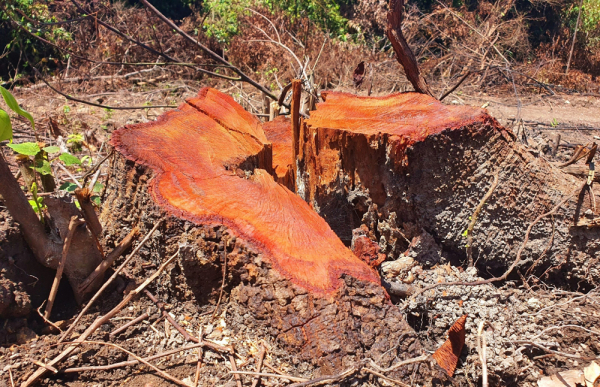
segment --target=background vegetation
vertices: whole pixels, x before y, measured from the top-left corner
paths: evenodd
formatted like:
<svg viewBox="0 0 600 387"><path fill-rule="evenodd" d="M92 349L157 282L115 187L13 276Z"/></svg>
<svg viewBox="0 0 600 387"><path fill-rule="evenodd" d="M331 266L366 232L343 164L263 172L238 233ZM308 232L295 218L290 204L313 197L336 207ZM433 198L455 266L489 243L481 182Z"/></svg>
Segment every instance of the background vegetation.
<svg viewBox="0 0 600 387"><path fill-rule="evenodd" d="M568 82L557 76L565 69L579 16L581 12L570 68L588 75L593 81L600 73L600 0L407 0L404 31L429 77L443 77L448 55L452 55L451 75L468 67L478 69L496 54L496 47L502 59L511 63L544 67L541 72L547 82ZM384 34L387 0L152 0L154 5L216 51L227 54L234 63L262 74L272 74L284 67L290 58L282 58L270 47L265 47L265 32L272 36L276 31L263 19L267 18L289 33L282 40L316 57L324 38L329 39L331 52L354 50L358 61L368 55L388 55L391 51ZM32 63L51 75L65 70L78 54L98 60L122 61L125 57L130 62L157 61L134 47L127 47L121 39L105 40L102 30L91 18L77 10L71 2L47 0L7 0L0 7L0 77L5 84L33 82ZM105 0L81 1L89 13L116 25L123 32L129 31L140 40L153 41L160 49L180 51L191 46L177 38L161 42L167 34L161 24L148 15L136 0L128 0L124 3ZM275 77L266 75L265 83L276 82ZM109 74L116 68L104 66L104 73ZM180 57L195 61L194 57L181 53ZM328 63L335 73L337 65Z"/></svg>

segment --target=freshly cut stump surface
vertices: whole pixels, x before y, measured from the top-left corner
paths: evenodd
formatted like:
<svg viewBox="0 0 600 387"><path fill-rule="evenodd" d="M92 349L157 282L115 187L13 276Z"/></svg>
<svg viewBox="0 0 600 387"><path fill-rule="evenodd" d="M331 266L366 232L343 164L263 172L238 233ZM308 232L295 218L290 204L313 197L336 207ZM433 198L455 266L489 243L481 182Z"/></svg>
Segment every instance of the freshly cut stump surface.
<svg viewBox="0 0 600 387"><path fill-rule="evenodd" d="M343 93L323 92L324 100L301 126L298 192L323 217L346 244L352 242L353 230L368 228L370 238L378 243L389 261L397 259L424 235L430 234L438 252L425 254L422 264L433 265L443 259L458 264L465 262L467 240L465 234L475 210L492 185L493 175L498 174L499 183L483 207L473 229L473 258L486 274L501 275L513 262L529 225L535 218L551 209L565 197L582 185L583 179L567 174L548 162L536 152L515 142L512 132L502 127L483 109L464 106L447 106L428 96L414 93L397 94L383 97L360 97ZM574 227L574 220L586 214L596 218L589 190L574 197L553 216L545 218L533 228L519 268L523 273L536 262L531 274L550 276L558 284L583 288L600 280L600 233L598 228Z"/></svg>
<svg viewBox="0 0 600 387"><path fill-rule="evenodd" d="M325 221L303 200L274 179L272 147L259 121L239 106L232 98L213 89L205 88L177 109L163 115L155 122L121 128L113 134L112 144L118 151L107 186L104 210L101 217L109 241L117 241L134 226L139 226L143 234L160 218L167 218L159 230L162 242L157 251L141 249L142 259L155 260L179 250L183 273L199 303L215 303L221 287L222 265L226 262L227 316L238 333L269 341L271 345L284 349L297 368L323 375L335 374L365 358L371 358L384 368L400 360L422 355L422 348L414 333L382 288L378 273L354 255L340 240ZM444 376L437 366L423 363L399 368L388 375L409 382L411 377L425 385Z"/></svg>

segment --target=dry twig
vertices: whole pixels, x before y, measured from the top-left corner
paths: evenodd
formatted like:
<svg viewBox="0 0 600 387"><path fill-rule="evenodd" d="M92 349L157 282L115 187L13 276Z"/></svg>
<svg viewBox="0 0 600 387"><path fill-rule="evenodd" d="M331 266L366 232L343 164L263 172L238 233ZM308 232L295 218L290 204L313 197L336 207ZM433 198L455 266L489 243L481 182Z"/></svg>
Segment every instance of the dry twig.
<svg viewBox="0 0 600 387"><path fill-rule="evenodd" d="M70 246L72 242L74 234L78 226L85 222L81 220L76 216L72 216L68 228L68 232L63 245L62 257L56 272L52 287L51 288L44 314L44 319L47 320L51 317L50 316L57 293L58 289L62 276Z"/></svg>
<svg viewBox="0 0 600 387"><path fill-rule="evenodd" d="M472 248L473 238L473 230L476 223L477 219L487 200L490 198L498 184L499 177L497 172L493 176L493 182L488 191L481 200L475 209L471 217L471 221L467 229L467 248L468 266L471 267L473 266Z"/></svg>
<svg viewBox="0 0 600 387"><path fill-rule="evenodd" d="M487 361L486 358L486 342L483 330L485 324L485 320L480 322L477 333L477 347L482 368L482 387L488 387Z"/></svg>
<svg viewBox="0 0 600 387"><path fill-rule="evenodd" d="M113 274L96 293L90 300L74 321L66 332L60 338L59 342L61 342L68 338L77 325L80 319L100 296L104 290L108 287L137 253L140 249L152 235L156 230L162 223L163 219L160 219L131 253Z"/></svg>
<svg viewBox="0 0 600 387"><path fill-rule="evenodd" d="M143 282L142 284L125 296L123 300L114 308L105 315L97 318L79 337L57 356L53 360L46 364L49 366L54 366L68 357L73 351L99 328L118 313L136 296L155 279L159 276L166 267L174 259L176 255L174 255L161 265L156 272ZM40 377L41 377L46 373L47 369L45 368L38 368L20 387L28 387L34 385ZM63 338L67 336L65 332ZM160 220L157 225L161 223Z"/></svg>
<svg viewBox="0 0 600 387"><path fill-rule="evenodd" d="M187 383L176 378L164 371L160 370L160 369L139 356L128 350L116 344L108 342L92 341L82 341L78 344L95 344L109 346L113 347L126 353L133 358L138 362L143 364L149 367L155 371L161 376L165 379L169 380L177 384L186 387L190 387ZM72 343L62 343L65 344L74 344Z"/></svg>
<svg viewBox="0 0 600 387"><path fill-rule="evenodd" d="M261 372L263 361L266 353L266 349L264 345L262 343L260 344L261 348L261 349L258 356L258 362L256 368L256 372L259 373ZM253 379L252 386L250 387L257 387L261 380L259 375Z"/></svg>
<svg viewBox="0 0 600 387"><path fill-rule="evenodd" d="M131 326L135 325L149 317L148 313L146 312L134 319L111 332L109 336L113 337L124 331Z"/></svg>

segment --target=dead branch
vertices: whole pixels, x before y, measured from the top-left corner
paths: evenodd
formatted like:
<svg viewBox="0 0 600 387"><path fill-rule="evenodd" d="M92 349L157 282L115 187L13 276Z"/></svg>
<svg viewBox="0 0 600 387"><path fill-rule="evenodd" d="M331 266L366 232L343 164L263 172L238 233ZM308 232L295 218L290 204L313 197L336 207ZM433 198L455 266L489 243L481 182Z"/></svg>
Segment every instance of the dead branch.
<svg viewBox="0 0 600 387"><path fill-rule="evenodd" d="M404 7L404 0L390 0L389 4L389 8L387 16L388 21L386 30L386 34L391 43L396 54L397 59L404 69L406 76L411 83L416 92L429 95L433 97L432 93L424 78L421 76L416 59L402 32L401 27L403 19Z"/></svg>
<svg viewBox="0 0 600 387"><path fill-rule="evenodd" d="M44 321L55 329L58 331L56 332L62 332L62 329L58 326L48 319L44 317L40 310L44 305L46 301L45 299L44 302L37 308L37 312L38 314Z"/></svg>
<svg viewBox="0 0 600 387"><path fill-rule="evenodd" d="M90 300L87 304L79 314L75 320L68 329L58 341L61 342L68 338L74 329L81 318L99 297L102 293L112 282L120 273L123 269L131 260L139 250L146 242L161 224L164 219L160 219L148 233L144 238L113 274L96 293Z"/></svg>
<svg viewBox="0 0 600 387"><path fill-rule="evenodd" d="M430 359L430 355L426 354L418 357L405 360L384 369L380 368L374 361L370 360L370 365L375 368L379 371L385 373L391 372L401 367L411 364L418 363L426 361Z"/></svg>
<svg viewBox="0 0 600 387"><path fill-rule="evenodd" d="M110 346L126 353L135 359L139 362L149 367L158 373L162 377L184 387L190 387L187 383L176 378L164 371L160 370L160 369L134 353L116 344L108 342L92 341L82 341L77 344L96 344L101 345ZM74 344L72 343L62 343L65 344Z"/></svg>
<svg viewBox="0 0 600 387"><path fill-rule="evenodd" d="M258 362L256 368L256 372L259 373L261 372L263 361L266 353L266 349L262 342L260 343L261 348L258 357ZM261 380L261 376L258 376L253 379L252 386L250 387L257 387Z"/></svg>
<svg viewBox="0 0 600 387"><path fill-rule="evenodd" d="M483 330L485 324L485 320L480 322L477 333L477 346L479 357L481 362L482 370L482 387L488 387L487 361L486 358L486 343L485 336Z"/></svg>
<svg viewBox="0 0 600 387"><path fill-rule="evenodd" d="M220 291L218 299L214 310L210 321L214 320L219 308L222 298L224 292L224 288L226 280L227 266L227 257L228 239L226 235L224 235L223 240L224 247L223 252L223 259L222 278Z"/></svg>
<svg viewBox="0 0 600 387"><path fill-rule="evenodd" d="M229 354L229 359L233 373L237 371L237 368L233 354ZM241 376L238 374L234 374L234 377L236 380L237 387L242 387L242 385Z"/></svg>
<svg viewBox="0 0 600 387"><path fill-rule="evenodd" d="M229 66L231 70L239 75L241 81L250 84L274 100L278 98L269 90L252 79L238 68L211 50L189 35L159 11L146 0L140 0L145 6L157 16L167 25L174 30L191 43L197 46L214 60L222 64Z"/></svg>
<svg viewBox="0 0 600 387"><path fill-rule="evenodd" d="M577 359L588 361L594 360L598 359L595 357L588 357L570 354L568 353L557 351L552 350L538 343L536 343L530 340L517 340L512 343L519 344L524 344L533 346L551 354L568 358Z"/></svg>
<svg viewBox="0 0 600 387"><path fill-rule="evenodd" d="M122 362L100 366L89 366L68 368L61 371L67 373L76 373L90 371L104 371L122 367L133 366L140 362L137 360L130 360ZM201 348L206 344L203 342L201 343L194 344L187 346L178 348L163 352L144 358L144 360L149 361L168 356L172 355L176 353L185 351L197 348Z"/></svg>
<svg viewBox="0 0 600 387"><path fill-rule="evenodd" d="M397 384L403 387L409 387L408 385L398 380L390 378L386 376L381 373L371 369L365 367L364 369L363 367L363 371L374 375L382 379L392 383Z"/></svg>
<svg viewBox="0 0 600 387"><path fill-rule="evenodd" d="M204 354L203 348L198 349L198 357L195 376L194 379L194 387L197 387L199 382L200 372ZM199 340L202 344L203 340L204 331L203 333L203 328L202 325L199 329Z"/></svg>
<svg viewBox="0 0 600 387"><path fill-rule="evenodd" d="M162 312L163 316L179 331L186 340L191 341L200 344L201 340L191 335L179 324L174 320L166 310L163 303L158 300L153 294L146 290L145 289L145 294L153 301ZM229 346L223 346L213 343L206 341L204 345L209 348L214 349L218 351L225 352L230 354L234 353L233 347Z"/></svg>
<svg viewBox="0 0 600 387"><path fill-rule="evenodd" d="M136 296L147 286L162 273L166 267L174 259L176 255L174 255L161 265L156 272L135 289L125 296L123 300L114 308L105 315L99 317L73 342L60 354L46 365L54 366L69 356L73 351L99 328L118 313ZM38 368L27 380L21 384L21 387L29 387L36 383L38 379L46 373L47 368ZM81 315L80 314L69 330L61 337L60 344L63 338L67 337L75 326ZM87 308L92 304L91 300L86 307ZM156 229L162 220L157 222ZM148 234L151 235L155 229ZM99 291L97 295L101 292Z"/></svg>
<svg viewBox="0 0 600 387"><path fill-rule="evenodd" d="M124 331L128 328L134 325L135 325L149 317L148 312L147 314L146 312L134 319L111 332L109 336L112 338L113 337Z"/></svg>
<svg viewBox="0 0 600 387"><path fill-rule="evenodd" d="M89 286L95 282L99 277L103 275L114 262L118 258L130 247L134 239L139 232L139 227L134 227L131 231L100 264L96 268L82 283L79 287L78 291L82 293L88 292Z"/></svg>
<svg viewBox="0 0 600 387"><path fill-rule="evenodd" d="M45 79L41 73L36 67L32 65L32 69L34 70L36 74L50 89L66 98L68 100L88 105L106 109L119 110L135 110L155 108L174 108L178 106L172 105L161 105L139 106L112 106L104 105L84 100L79 98L73 97L59 90L54 87Z"/></svg>
<svg viewBox="0 0 600 387"><path fill-rule="evenodd" d="M363 365L362 363L353 366L345 370L338 374L334 375L328 375L319 377L304 382L294 383L288 387L303 387L317 385L335 384L340 381L345 379L355 374L361 370Z"/></svg>
<svg viewBox="0 0 600 387"><path fill-rule="evenodd" d="M59 285L61 280L67 257L69 249L73 239L74 234L78 226L85 222L77 216L72 216L68 228L68 232L63 244L62 256L58 267L55 276L50 292L44 315L45 319L49 319L57 293Z"/></svg>
<svg viewBox="0 0 600 387"><path fill-rule="evenodd" d="M102 233L102 226L100 223L91 200L92 192L89 188L83 188L81 189L76 189L74 193L80 205L82 214L83 214L86 224L89 229L96 238Z"/></svg>
<svg viewBox="0 0 600 387"><path fill-rule="evenodd" d="M163 52L158 51L147 45L123 33L109 24L104 22L96 17L92 13L91 15L95 21L116 34L129 41L137 45L158 56L162 56L163 57L171 62L178 63L182 62L171 56ZM192 66L193 69L199 72L209 75L230 80L241 80L239 79L230 77ZM85 14L90 14L80 5L74 0L71 0L74 5L79 9L79 11Z"/></svg>
<svg viewBox="0 0 600 387"><path fill-rule="evenodd" d="M579 26L581 14L583 6L583 0L581 0L578 8L578 14L577 18L571 46L567 62L565 74L569 74L570 65L574 48L576 41Z"/></svg>
<svg viewBox="0 0 600 387"><path fill-rule="evenodd" d="M264 377L269 377L282 379L286 379L292 381L300 382L304 382L308 381L308 379L282 374L260 373L256 372L244 371L231 371L228 373L232 374L257 376Z"/></svg>

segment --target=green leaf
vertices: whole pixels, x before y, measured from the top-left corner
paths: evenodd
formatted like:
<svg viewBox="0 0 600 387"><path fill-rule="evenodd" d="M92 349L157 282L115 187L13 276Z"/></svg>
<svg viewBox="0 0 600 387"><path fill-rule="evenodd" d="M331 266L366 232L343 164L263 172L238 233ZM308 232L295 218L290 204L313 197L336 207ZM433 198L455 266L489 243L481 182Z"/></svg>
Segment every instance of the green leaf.
<svg viewBox="0 0 600 387"><path fill-rule="evenodd" d="M36 213L39 213L39 206L38 204L35 200L31 200L30 198L29 203L33 209Z"/></svg>
<svg viewBox="0 0 600 387"><path fill-rule="evenodd" d="M41 151L37 143L29 142L25 142L27 143L15 144L7 144L7 146L14 150L16 152L20 154L30 156L34 156Z"/></svg>
<svg viewBox="0 0 600 387"><path fill-rule="evenodd" d="M34 165L30 168L34 169L37 172L43 175L51 175L52 173L51 167L49 162L47 160L43 160L37 159L38 160L34 160Z"/></svg>
<svg viewBox="0 0 600 387"><path fill-rule="evenodd" d="M13 136L12 127L11 121L9 115L4 110L0 109L0 141L9 140L11 140Z"/></svg>
<svg viewBox="0 0 600 387"><path fill-rule="evenodd" d="M32 126L35 131L35 125L34 120L31 114L21 108L12 94L8 90L1 86L0 87L0 91L7 105L16 113L28 119L32 125Z"/></svg>
<svg viewBox="0 0 600 387"><path fill-rule="evenodd" d="M48 153L56 153L60 152L60 148L57 146L46 146L48 147L44 147L43 150Z"/></svg>
<svg viewBox="0 0 600 387"><path fill-rule="evenodd" d="M59 190L64 190L68 192L72 192L79 187L75 184L70 182L64 182L59 188Z"/></svg>
<svg viewBox="0 0 600 387"><path fill-rule="evenodd" d="M92 196L91 199L96 205L98 207L102 206L101 205L101 201L99 196Z"/></svg>
<svg viewBox="0 0 600 387"><path fill-rule="evenodd" d="M93 188L93 192L98 192L98 193L102 191L104 187L104 185L100 183L95 183L94 187Z"/></svg>
<svg viewBox="0 0 600 387"><path fill-rule="evenodd" d="M68 153L62 153L59 157L60 160L64 162L65 165L70 166L76 164L81 165L81 161L75 156L72 155Z"/></svg>
<svg viewBox="0 0 600 387"><path fill-rule="evenodd" d="M465 230L462 234L463 237L467 237L468 235L468 230Z"/></svg>

